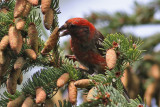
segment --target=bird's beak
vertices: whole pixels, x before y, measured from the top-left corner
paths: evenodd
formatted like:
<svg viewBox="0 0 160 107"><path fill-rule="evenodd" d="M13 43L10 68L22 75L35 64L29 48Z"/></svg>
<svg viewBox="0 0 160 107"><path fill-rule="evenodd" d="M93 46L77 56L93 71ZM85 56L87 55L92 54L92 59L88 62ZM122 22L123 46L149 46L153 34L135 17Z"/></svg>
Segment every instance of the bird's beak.
<svg viewBox="0 0 160 107"><path fill-rule="evenodd" d="M59 32L67 29L67 24L66 23L59 28Z"/></svg>
<svg viewBox="0 0 160 107"><path fill-rule="evenodd" d="M67 29L67 24L66 23L60 27L58 31L61 32L61 31L63 32L59 35L60 37L65 36L69 34L69 31Z"/></svg>

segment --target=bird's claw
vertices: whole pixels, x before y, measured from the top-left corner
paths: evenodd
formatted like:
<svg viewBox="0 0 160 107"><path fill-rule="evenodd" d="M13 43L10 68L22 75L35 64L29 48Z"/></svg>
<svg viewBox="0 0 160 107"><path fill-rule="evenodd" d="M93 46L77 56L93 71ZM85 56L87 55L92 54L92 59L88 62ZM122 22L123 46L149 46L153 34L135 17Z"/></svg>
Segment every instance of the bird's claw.
<svg viewBox="0 0 160 107"><path fill-rule="evenodd" d="M64 56L70 60L73 60L74 62L77 61L77 57L76 59L75 55L66 55Z"/></svg>

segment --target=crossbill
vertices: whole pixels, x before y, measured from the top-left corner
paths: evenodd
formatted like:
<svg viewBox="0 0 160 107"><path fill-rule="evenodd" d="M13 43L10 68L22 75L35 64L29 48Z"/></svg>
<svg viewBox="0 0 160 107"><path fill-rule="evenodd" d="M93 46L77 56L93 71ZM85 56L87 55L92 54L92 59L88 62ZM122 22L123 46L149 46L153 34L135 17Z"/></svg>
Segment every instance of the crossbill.
<svg viewBox="0 0 160 107"><path fill-rule="evenodd" d="M107 66L105 58L105 54L104 53L100 48L104 48L103 47L102 43L104 39L104 36L96 29L94 25L87 20L83 18L71 18L65 22L65 24L60 27L59 31L63 31L60 35L60 36L71 35L71 42L70 40L71 45L71 49L75 56L76 57L72 57L73 59L77 59L81 64L88 68L88 73L92 74L94 73L98 74L100 73L104 74L106 66ZM126 98L128 102L130 102L127 91L126 90L123 85L124 92L123 93L123 94L125 98Z"/></svg>
<svg viewBox="0 0 160 107"><path fill-rule="evenodd" d="M71 49L74 54L76 58L81 64L87 68L88 68L88 73L92 74L95 73L104 73L105 71L106 65L106 61L104 57L103 52L100 48L103 48L102 43L104 39L104 36L96 29L94 25L87 20L83 18L71 18L65 22L65 24L60 27L59 31L63 31L61 34L61 36L70 35L71 37L71 42L70 40L71 45Z"/></svg>

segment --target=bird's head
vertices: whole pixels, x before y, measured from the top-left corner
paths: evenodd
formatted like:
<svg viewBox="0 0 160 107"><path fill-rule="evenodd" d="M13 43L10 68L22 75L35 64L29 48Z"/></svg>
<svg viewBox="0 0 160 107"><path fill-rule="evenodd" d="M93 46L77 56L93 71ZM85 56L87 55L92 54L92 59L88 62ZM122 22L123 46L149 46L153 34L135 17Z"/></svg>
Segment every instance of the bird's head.
<svg viewBox="0 0 160 107"><path fill-rule="evenodd" d="M59 30L59 31L63 31L60 36L64 36L69 34L70 35L72 36L70 37L81 37L93 35L93 33L94 33L96 29L95 29L94 25L87 20L83 18L72 18L68 20L67 20L64 25L61 26Z"/></svg>

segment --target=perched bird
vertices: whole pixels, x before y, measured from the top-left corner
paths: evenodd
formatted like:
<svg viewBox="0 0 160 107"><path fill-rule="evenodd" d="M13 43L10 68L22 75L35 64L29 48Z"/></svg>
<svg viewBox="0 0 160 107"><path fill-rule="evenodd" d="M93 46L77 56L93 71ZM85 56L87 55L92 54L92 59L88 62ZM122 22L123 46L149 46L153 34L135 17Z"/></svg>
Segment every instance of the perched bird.
<svg viewBox="0 0 160 107"><path fill-rule="evenodd" d="M73 52L77 60L83 65L88 68L88 73L93 74L97 73L97 74L101 73L104 74L106 66L107 66L104 54L103 54L104 52L99 48L103 48L102 41L103 43L104 37L94 26L94 25L87 20L83 18L72 18L68 20L67 20L64 25L59 28L59 32L62 31L64 32L60 34L60 36L71 35L71 49ZM126 90L123 85L124 92L123 93L123 94L125 98L126 98L128 102L130 102L127 91ZM73 59L75 58L73 57L72 57Z"/></svg>
<svg viewBox="0 0 160 107"><path fill-rule="evenodd" d="M72 18L68 20L67 20L64 25L60 27L59 31L63 31L64 32L60 34L62 35L60 36L71 35L71 49L73 52L77 60L83 65L88 68L88 73L92 74L95 73L104 73L105 71L106 65L106 61L104 57L103 56L103 51L98 48L103 48L102 43L104 39L104 37L94 26L94 25L87 20L83 18Z"/></svg>

